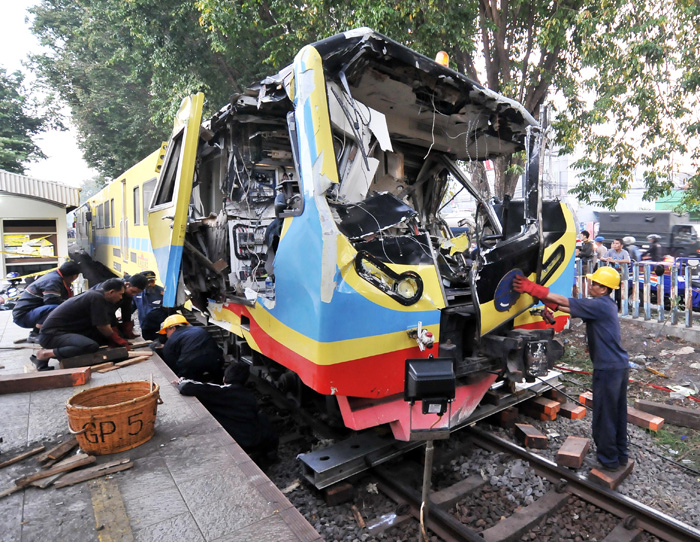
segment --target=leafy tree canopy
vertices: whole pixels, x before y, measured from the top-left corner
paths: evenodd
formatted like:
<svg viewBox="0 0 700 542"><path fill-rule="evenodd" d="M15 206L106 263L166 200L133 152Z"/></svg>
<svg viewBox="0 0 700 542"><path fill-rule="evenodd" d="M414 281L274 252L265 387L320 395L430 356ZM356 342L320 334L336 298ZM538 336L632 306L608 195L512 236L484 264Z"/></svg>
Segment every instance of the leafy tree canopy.
<svg viewBox="0 0 700 542"><path fill-rule="evenodd" d="M47 123L46 118L38 115L35 111L37 105L28 98L28 94L23 87L23 76L20 71L8 75L5 69L0 68L0 169L11 172L21 174L25 174L25 166L27 162L45 157L41 150L34 142L32 138L43 130Z"/></svg>
<svg viewBox="0 0 700 542"><path fill-rule="evenodd" d="M700 83L698 56L700 9L695 0L401 0L305 0L301 2L285 0L164 0L157 3L152 0L44 0L35 10L35 30L52 52L36 60L44 75L69 103L81 133L88 163L114 175L154 148L167 133L172 113L185 94L202 89L215 109L246 84L289 63L302 45L354 27L368 26L431 57L440 49L450 53L452 67L490 88L522 102L536 118L544 104L551 103L554 110L552 136L563 152L581 151L577 165L583 180L574 191L580 200L612 207L629 190L634 171L643 171L648 200L669 192L674 176L689 162L693 167L685 202L691 206L700 202L698 90ZM513 193L523 157L517 156L496 163L498 197Z"/></svg>

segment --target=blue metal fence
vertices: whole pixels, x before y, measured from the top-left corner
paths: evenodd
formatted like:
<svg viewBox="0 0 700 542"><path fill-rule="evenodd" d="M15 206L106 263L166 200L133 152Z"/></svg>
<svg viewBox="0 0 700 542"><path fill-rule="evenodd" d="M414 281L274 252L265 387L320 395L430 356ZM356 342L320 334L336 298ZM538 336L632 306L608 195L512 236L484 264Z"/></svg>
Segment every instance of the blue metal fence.
<svg viewBox="0 0 700 542"><path fill-rule="evenodd" d="M620 312L622 316L651 320L653 311L658 322L662 323L668 320L671 325L679 324L679 316L683 313L685 326L689 328L693 326L693 303L700 311L700 279L694 279L699 286L693 287L693 272L700 272L700 260L683 258L670 262L636 262L620 265L621 281L620 296ZM581 259L576 259L577 278L575 295L579 298L587 295L588 284Z"/></svg>

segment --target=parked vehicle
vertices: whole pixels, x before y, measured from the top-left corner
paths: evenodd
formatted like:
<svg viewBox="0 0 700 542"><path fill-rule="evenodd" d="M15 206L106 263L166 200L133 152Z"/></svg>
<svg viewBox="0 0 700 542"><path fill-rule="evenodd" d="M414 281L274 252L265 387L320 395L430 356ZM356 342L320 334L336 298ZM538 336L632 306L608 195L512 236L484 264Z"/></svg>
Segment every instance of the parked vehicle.
<svg viewBox="0 0 700 542"><path fill-rule="evenodd" d="M680 215L671 211L644 211L616 212L602 211L598 213L599 225L598 235L605 237L604 243L608 246L615 239L633 235L639 243L643 245L648 235L655 234L659 236L659 241L665 253L675 257L695 256L700 254L700 224L691 223L687 214Z"/></svg>

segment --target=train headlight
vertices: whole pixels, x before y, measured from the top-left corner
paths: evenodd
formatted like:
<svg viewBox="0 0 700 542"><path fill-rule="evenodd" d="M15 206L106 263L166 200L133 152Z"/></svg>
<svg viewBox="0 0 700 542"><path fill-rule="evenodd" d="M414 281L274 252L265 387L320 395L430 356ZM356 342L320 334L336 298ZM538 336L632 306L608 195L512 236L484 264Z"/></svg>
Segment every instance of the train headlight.
<svg viewBox="0 0 700 542"><path fill-rule="evenodd" d="M407 306L415 303L421 298L423 291L423 283L419 274L413 271L408 271L398 274L366 251L360 251L355 259L355 269L359 276L400 303Z"/></svg>
<svg viewBox="0 0 700 542"><path fill-rule="evenodd" d="M394 288L397 294L406 299L412 299L416 294L418 290L417 280L412 276L408 276L401 279L395 283Z"/></svg>

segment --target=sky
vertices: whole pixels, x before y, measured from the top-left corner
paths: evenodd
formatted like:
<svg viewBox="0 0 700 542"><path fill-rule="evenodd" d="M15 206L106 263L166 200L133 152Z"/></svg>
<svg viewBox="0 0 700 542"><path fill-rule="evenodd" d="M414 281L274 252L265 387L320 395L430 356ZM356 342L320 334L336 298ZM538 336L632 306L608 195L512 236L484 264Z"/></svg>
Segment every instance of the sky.
<svg viewBox="0 0 700 542"><path fill-rule="evenodd" d="M58 182L72 186L78 187L86 180L93 177L98 173L86 164L78 147L76 133L73 128L68 131L50 131L36 137L34 140L48 158L27 164L27 174L38 179ZM29 53L36 53L41 51L40 45L30 30L30 24L25 19L30 16L26 10L37 4L39 0L6 0L3 4L3 12L0 21L0 65L10 73L20 69L26 74L25 84L33 78L21 64Z"/></svg>

